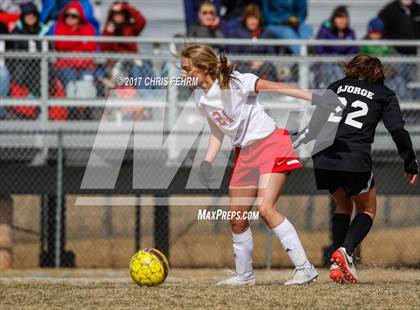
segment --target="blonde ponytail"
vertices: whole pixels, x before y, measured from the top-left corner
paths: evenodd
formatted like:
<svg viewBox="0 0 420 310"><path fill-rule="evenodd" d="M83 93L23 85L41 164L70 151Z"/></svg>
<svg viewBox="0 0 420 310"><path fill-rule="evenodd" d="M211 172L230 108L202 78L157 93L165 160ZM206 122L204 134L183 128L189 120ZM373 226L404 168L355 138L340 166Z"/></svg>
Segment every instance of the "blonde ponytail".
<svg viewBox="0 0 420 310"><path fill-rule="evenodd" d="M230 80L235 67L233 64L229 64L226 55L222 52L219 57L219 60L216 72L216 77L219 82L220 88L223 89L228 89Z"/></svg>
<svg viewBox="0 0 420 310"><path fill-rule="evenodd" d="M233 64L229 64L226 55L223 53L221 53L218 59L214 50L210 47L206 45L195 44L186 47L181 53L181 56L187 58L191 60L192 65L200 70L207 72L213 80L217 80L221 89L228 89L231 78L235 67Z"/></svg>

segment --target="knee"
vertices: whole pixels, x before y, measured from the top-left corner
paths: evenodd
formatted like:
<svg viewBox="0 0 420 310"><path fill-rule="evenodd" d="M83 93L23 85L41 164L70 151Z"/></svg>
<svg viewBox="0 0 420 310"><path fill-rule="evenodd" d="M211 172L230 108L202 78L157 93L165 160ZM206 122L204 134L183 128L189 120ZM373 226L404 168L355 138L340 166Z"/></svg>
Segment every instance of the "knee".
<svg viewBox="0 0 420 310"><path fill-rule="evenodd" d="M272 213L275 208L275 204L271 203L264 203L258 208L259 214L264 220L265 220L269 219Z"/></svg>
<svg viewBox="0 0 420 310"><path fill-rule="evenodd" d="M234 218L236 219L231 219L230 221L233 233L234 233L238 234L243 232L247 229L249 225L248 221L241 219L240 219Z"/></svg>
<svg viewBox="0 0 420 310"><path fill-rule="evenodd" d="M349 204L350 205L342 205L336 204L336 208L335 213L337 213L351 215L353 210L353 205Z"/></svg>
<svg viewBox="0 0 420 310"><path fill-rule="evenodd" d="M356 204L356 208L358 213L365 213L371 217L373 220L376 214L376 204L362 204L358 203L360 204Z"/></svg>

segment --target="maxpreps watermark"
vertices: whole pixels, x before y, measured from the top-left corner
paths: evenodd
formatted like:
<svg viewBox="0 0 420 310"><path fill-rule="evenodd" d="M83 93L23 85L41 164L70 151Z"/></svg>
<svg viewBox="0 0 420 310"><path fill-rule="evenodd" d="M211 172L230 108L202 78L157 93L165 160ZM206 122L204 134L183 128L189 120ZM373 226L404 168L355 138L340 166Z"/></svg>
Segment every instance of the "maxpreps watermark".
<svg viewBox="0 0 420 310"><path fill-rule="evenodd" d="M236 219L241 220L239 219L246 220L258 220L259 218L259 212L257 211L231 211L219 209L214 210L200 209L198 211L197 220L231 220Z"/></svg>
<svg viewBox="0 0 420 310"><path fill-rule="evenodd" d="M115 82L116 86L121 87L136 87L140 86L151 87L160 87L177 86L196 87L198 84L198 78L188 77L171 77L173 78L165 77L143 77L125 76L119 75L115 77Z"/></svg>

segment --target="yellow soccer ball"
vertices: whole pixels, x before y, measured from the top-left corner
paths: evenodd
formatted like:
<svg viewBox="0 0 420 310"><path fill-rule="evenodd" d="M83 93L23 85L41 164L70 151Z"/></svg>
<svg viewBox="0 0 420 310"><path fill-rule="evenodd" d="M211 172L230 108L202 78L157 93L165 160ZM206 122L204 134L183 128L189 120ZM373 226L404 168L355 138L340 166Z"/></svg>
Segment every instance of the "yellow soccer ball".
<svg viewBox="0 0 420 310"><path fill-rule="evenodd" d="M146 248L137 252L132 258L129 266L131 279L136 283L141 286L157 286L163 283L168 275L169 269L169 264L167 259L163 253L156 249L152 248Z"/></svg>

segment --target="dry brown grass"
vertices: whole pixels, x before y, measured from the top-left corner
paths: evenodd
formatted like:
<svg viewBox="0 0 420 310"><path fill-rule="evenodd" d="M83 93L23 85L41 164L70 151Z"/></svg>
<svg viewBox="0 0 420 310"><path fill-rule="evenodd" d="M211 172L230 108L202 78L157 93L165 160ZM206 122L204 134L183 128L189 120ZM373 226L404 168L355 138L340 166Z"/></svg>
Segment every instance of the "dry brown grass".
<svg viewBox="0 0 420 310"><path fill-rule="evenodd" d="M420 309L420 295L418 291L420 283L420 270L369 269L360 271L361 282L356 285L340 285L328 282L328 270L322 270L319 280L313 284L301 287L286 287L281 284L291 275L291 270L257 270L257 287L240 287L234 288L218 287L213 284L226 276L222 270L200 269L175 269L170 271L168 279L162 286L155 288L141 288L132 283L128 277L126 270L16 270L0 274L0 309L29 308L37 309L54 308L129 308L154 309L173 308L184 309L201 308L224 309L229 308L240 309L270 309L274 308L299 309Z"/></svg>
<svg viewBox="0 0 420 310"><path fill-rule="evenodd" d="M420 238L420 227L401 228L378 230L373 230L364 241L361 250L363 262L370 265L414 265L420 263L420 254L419 250ZM170 261L172 266L185 268L192 267L217 267L232 266L233 258L230 233L224 231L217 234L202 234L188 233L171 245L170 252ZM134 250L134 243L132 238L124 238L96 239L92 238L80 240L68 240L67 249L72 250L76 253L76 266L83 268L119 268L127 266ZM329 231L309 233L300 233L306 252L313 263L317 265L322 265L322 248L329 245ZM39 244L35 242L17 244L14 248L14 268L34 268L38 266L39 252ZM257 231L254 235L254 266L261 267L266 267L266 250L267 238L266 234ZM288 258L277 239L273 238L272 242L273 252L272 261L274 266L291 266ZM142 239L142 247L153 247L153 240L151 236L147 236Z"/></svg>

